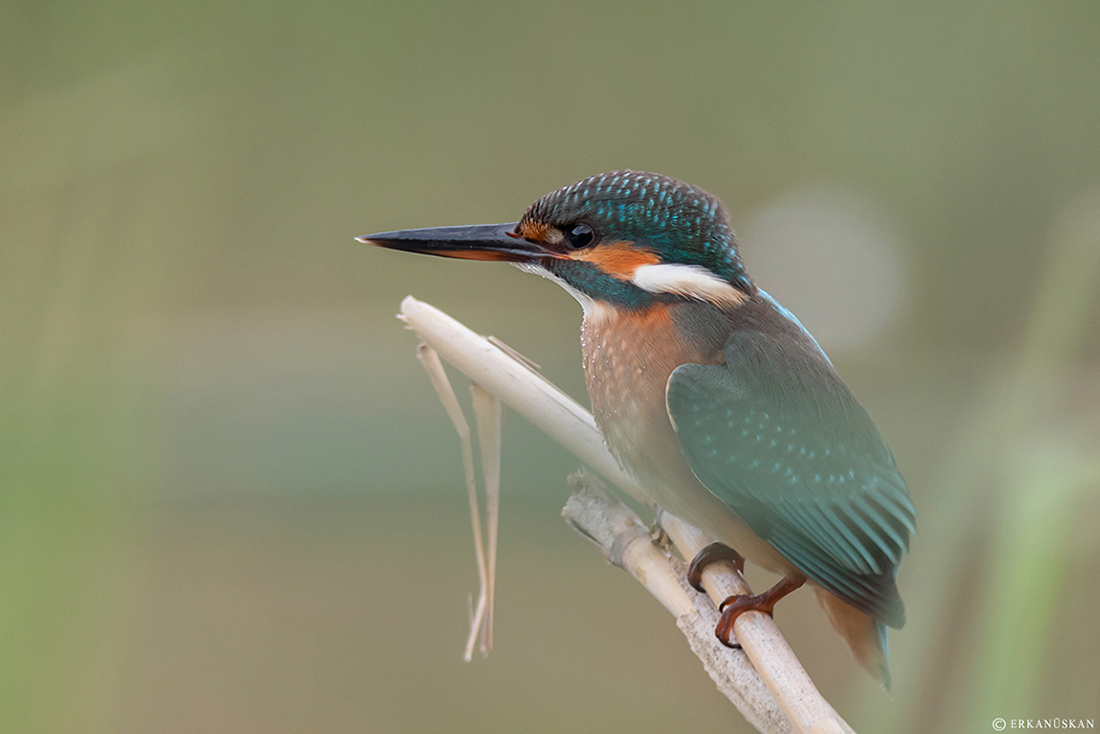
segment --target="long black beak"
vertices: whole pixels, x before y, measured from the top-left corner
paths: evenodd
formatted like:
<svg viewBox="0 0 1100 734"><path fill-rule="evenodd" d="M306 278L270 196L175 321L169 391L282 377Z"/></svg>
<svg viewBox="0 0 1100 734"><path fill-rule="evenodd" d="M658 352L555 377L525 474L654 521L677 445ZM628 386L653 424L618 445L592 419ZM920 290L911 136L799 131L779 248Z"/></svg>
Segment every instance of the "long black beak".
<svg viewBox="0 0 1100 734"><path fill-rule="evenodd" d="M414 229L377 233L355 238L361 242L393 249L447 257L488 261L523 262L533 262L549 254L540 246L530 242L515 234L516 222L510 223Z"/></svg>

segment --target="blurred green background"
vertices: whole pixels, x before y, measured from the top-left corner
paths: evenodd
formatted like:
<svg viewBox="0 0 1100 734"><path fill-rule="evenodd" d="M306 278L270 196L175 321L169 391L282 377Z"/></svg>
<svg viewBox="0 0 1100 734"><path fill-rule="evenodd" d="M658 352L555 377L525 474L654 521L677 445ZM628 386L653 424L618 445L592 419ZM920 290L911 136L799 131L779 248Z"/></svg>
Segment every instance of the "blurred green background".
<svg viewBox="0 0 1100 734"><path fill-rule="evenodd" d="M476 579L456 438L413 354L415 341L392 317L409 292L526 353L571 394L582 398L577 305L554 285L505 267L406 256L357 245L352 236L394 228L513 220L545 191L620 166L665 172L709 189L729 204L750 271L816 333L892 445L919 509L919 536L900 576L910 623L891 637L896 694L890 699L862 674L807 593L782 604L776 618L829 699L862 732L988 732L993 717L1100 718L1100 530L1100 3L1074 2L785 3L211 2L5 0L0 6L0 731L21 732L746 731L744 721L714 689L663 610L558 519L575 460L516 416L506 414L496 648L488 660L461 662L467 599Z"/></svg>

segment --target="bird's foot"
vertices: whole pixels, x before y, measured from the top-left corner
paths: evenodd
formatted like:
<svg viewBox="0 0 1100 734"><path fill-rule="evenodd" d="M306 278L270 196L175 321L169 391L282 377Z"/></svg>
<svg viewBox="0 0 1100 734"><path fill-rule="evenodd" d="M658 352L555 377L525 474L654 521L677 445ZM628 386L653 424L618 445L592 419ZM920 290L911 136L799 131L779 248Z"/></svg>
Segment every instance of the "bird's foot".
<svg viewBox="0 0 1100 734"><path fill-rule="evenodd" d="M744 558L733 549L719 542L713 542L702 549L691 561L687 574L687 581L697 592L706 593L701 584L701 575L706 565L719 561L731 561L739 574L743 574L744 566Z"/></svg>
<svg viewBox="0 0 1100 734"><path fill-rule="evenodd" d="M731 642L735 620L743 613L749 611L758 611L772 617L775 603L804 584L806 577L785 577L769 589L759 595L733 595L724 600L719 608L721 616L714 632L721 643L729 647L740 648L739 644Z"/></svg>

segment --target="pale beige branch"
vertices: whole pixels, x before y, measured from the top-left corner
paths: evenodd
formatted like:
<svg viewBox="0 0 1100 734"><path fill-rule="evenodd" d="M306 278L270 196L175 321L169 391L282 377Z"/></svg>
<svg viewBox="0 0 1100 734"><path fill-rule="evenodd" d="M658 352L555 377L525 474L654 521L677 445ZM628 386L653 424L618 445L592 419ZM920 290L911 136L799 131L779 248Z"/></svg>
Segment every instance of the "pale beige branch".
<svg viewBox="0 0 1100 734"><path fill-rule="evenodd" d="M644 502L646 494L609 453L590 413L522 361L434 307L410 297L403 300L399 317L437 354L560 443L598 473L631 496ZM842 734L852 730L821 695L770 617L753 612L742 615L734 626L738 641L768 690L798 732L805 734ZM704 586L713 599L721 599L730 593L750 593L742 578L728 566L713 565L703 573ZM665 513L662 521L683 557L690 558L709 541L699 530ZM709 642L693 649L710 669L708 659L717 660L731 680L739 680L728 663L729 657L714 654L721 646L714 637L711 623ZM706 606L714 616L718 612L703 596L691 591L688 597L693 607ZM673 608L662 601L680 620L681 598ZM594 537L587 528L584 534Z"/></svg>
<svg viewBox="0 0 1100 734"><path fill-rule="evenodd" d="M603 484L591 474L581 472L570 477L570 486L573 492L562 513L569 524L600 548L609 562L629 572L675 617L678 626L720 691L735 705L749 723L759 731L768 734L786 734L795 730L744 653L717 644L713 631L718 618L715 608L685 583L683 565L653 543L648 529L633 511L607 491Z"/></svg>
<svg viewBox="0 0 1100 734"><path fill-rule="evenodd" d="M798 731L819 734L840 734L853 730L822 696L781 634L772 618L759 612L747 612L740 615L734 625L736 638L768 686L776 694L776 699ZM728 561L709 565L703 571L703 584L714 604L720 604L726 597L753 593L744 579ZM693 526L668 513L661 513L661 524L681 553L690 559L713 540Z"/></svg>

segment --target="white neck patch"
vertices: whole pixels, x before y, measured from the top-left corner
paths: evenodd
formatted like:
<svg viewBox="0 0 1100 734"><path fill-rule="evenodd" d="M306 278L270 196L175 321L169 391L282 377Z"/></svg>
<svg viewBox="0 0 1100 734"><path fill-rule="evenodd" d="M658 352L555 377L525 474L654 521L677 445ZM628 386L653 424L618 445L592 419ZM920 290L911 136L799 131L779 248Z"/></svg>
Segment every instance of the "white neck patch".
<svg viewBox="0 0 1100 734"><path fill-rule="evenodd" d="M633 275L632 282L640 288L652 293L673 294L706 301L719 305L739 305L747 299L747 295L701 266L682 264L650 264L638 267Z"/></svg>

